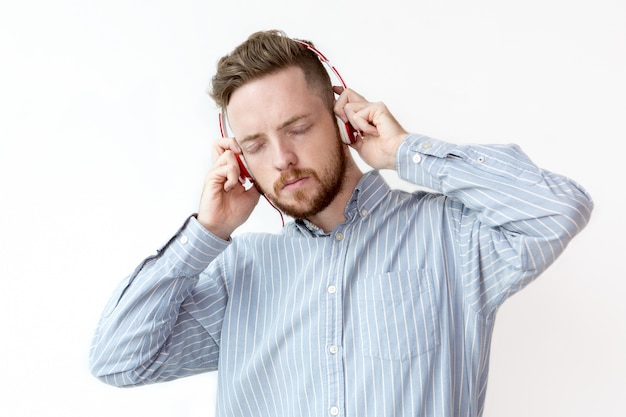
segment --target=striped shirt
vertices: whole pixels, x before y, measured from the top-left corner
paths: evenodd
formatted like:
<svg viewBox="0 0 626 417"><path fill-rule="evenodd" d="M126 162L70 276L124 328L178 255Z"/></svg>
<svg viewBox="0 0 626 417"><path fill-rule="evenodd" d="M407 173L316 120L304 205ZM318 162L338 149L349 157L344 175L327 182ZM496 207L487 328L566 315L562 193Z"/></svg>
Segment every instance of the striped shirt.
<svg viewBox="0 0 626 417"><path fill-rule="evenodd" d="M433 192L391 190L378 171L365 173L345 208L345 221L328 234L303 221L290 222L280 234L242 234L224 242L203 228L193 216L157 254L146 259L115 291L100 320L90 354L91 372L106 383L122 386L159 382L219 369L216 416L227 416L372 416L481 416L487 387L490 345L497 307L545 270L589 220L593 204L588 194L572 180L538 168L514 145L454 145L421 135L409 135L398 150L397 171L404 180L430 188Z"/></svg>

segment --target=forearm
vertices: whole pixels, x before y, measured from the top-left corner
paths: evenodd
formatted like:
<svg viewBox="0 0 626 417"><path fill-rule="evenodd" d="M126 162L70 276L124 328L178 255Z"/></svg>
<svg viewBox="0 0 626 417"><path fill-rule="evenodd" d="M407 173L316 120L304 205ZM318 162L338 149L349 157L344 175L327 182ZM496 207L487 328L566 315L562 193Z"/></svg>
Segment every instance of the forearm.
<svg viewBox="0 0 626 417"><path fill-rule="evenodd" d="M463 203L480 224L486 225L508 235L507 239L519 251L526 250L525 259L518 259L521 268L545 269L563 250L567 244L588 222L593 206L592 200L582 188L568 178L540 169L515 145L469 145L457 146L419 135L410 135L403 143L398 151L397 170L403 179L431 188ZM539 257L548 254L542 265L530 265Z"/></svg>
<svg viewBox="0 0 626 417"><path fill-rule="evenodd" d="M106 382L116 385L129 385L167 379L178 372L178 368L189 367L183 361L196 362L194 366L203 367L198 361L210 362L210 351L199 351L194 353L195 357L182 354L187 343L178 343L183 340L201 340L208 346L216 344L210 342L211 336L202 327L197 325L189 314L180 305L193 293L199 275L220 252L226 247L227 243L209 234L192 218L156 255L145 260L132 275L122 282L111 298L102 316L94 337L90 355L90 366L93 374Z"/></svg>

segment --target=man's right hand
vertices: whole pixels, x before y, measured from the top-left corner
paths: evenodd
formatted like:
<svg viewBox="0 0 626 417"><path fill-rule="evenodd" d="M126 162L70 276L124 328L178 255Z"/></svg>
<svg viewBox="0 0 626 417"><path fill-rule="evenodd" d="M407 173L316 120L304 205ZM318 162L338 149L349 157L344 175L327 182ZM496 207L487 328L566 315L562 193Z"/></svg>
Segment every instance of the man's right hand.
<svg viewBox="0 0 626 417"><path fill-rule="evenodd" d="M258 191L253 187L246 191L239 181L240 171L235 155L241 153L241 149L233 138L224 138L216 141L213 147L213 164L210 170L206 174L199 207L197 219L207 230L219 237L226 240L230 237L233 231L247 220L258 202L260 195Z"/></svg>

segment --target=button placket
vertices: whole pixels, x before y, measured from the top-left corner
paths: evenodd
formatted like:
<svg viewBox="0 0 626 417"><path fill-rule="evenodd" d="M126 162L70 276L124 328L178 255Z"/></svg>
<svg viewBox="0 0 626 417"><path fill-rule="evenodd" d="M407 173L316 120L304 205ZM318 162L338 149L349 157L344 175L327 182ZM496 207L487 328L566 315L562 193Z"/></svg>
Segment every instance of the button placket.
<svg viewBox="0 0 626 417"><path fill-rule="evenodd" d="M343 319L342 304L343 266L342 262L332 262L333 267L328 272L325 290L326 301L329 308L328 320L329 325L326 329L324 341L328 374L329 394L327 399L328 415L337 416L341 414L341 405L344 401L342 393L345 388L343 384L342 365L343 356L339 354L342 337ZM344 259L347 241L346 227L341 227L330 234L333 243L329 242L330 256L334 259Z"/></svg>

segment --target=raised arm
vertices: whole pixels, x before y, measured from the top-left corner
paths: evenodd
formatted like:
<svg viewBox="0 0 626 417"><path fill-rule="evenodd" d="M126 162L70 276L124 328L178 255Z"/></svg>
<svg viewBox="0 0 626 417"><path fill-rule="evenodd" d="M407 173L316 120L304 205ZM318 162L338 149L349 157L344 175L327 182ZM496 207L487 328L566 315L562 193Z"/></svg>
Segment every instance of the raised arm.
<svg viewBox="0 0 626 417"><path fill-rule="evenodd" d="M459 251L465 276L480 276L484 281L470 285L480 285L485 309L492 309L543 271L560 255L571 240L588 223L593 207L592 199L586 191L573 180L538 167L515 145L456 145L418 134L408 134L394 118L383 103L368 103L364 98L350 90L345 90L339 98L335 111L362 131L364 137L354 146L364 161L374 168L396 170L401 178L415 184L432 189L459 203L459 233L457 237L464 245Z"/></svg>
<svg viewBox="0 0 626 417"><path fill-rule="evenodd" d="M200 275L228 244L204 229L192 216L173 238L155 255L144 260L133 273L118 286L105 309L96 330L90 352L90 369L94 376L109 384L120 386L143 384L168 380L205 371L216 369L219 349L220 312L225 306L227 299L223 282L210 276L210 271L204 273L202 287L203 297L212 297L213 319L207 322L203 321L203 314L199 314L196 302Z"/></svg>

